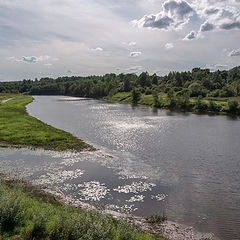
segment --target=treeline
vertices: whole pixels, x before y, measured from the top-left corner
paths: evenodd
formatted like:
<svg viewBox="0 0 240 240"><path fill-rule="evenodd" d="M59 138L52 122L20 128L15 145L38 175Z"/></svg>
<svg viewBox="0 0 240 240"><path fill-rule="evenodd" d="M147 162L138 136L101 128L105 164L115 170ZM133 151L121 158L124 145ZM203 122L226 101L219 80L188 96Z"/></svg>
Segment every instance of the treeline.
<svg viewBox="0 0 240 240"><path fill-rule="evenodd" d="M133 102L137 102L141 94L150 95L152 94L154 98L154 103L157 107L159 103L158 95L162 93L168 96L170 106L174 107L180 98L184 105L186 105L189 98L198 98L198 104L202 98L227 98L240 96L240 66L227 71L219 71L212 72L208 69L193 68L192 71L178 72L171 72L167 75L162 77L155 75L157 74L150 75L146 72L141 73L138 77L136 74L121 74L117 75L113 73L100 76L79 77L75 76L70 77L48 78L10 82L0 82L0 93L28 93L34 95L65 95L85 97L92 97L96 98L108 96L112 96L120 92L132 92L132 98Z"/></svg>

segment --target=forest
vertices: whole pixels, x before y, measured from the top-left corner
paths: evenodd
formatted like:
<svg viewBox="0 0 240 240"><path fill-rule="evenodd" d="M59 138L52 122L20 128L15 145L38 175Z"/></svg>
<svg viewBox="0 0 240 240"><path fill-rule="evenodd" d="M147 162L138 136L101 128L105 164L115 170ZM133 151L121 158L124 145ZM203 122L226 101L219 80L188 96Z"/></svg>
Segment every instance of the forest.
<svg viewBox="0 0 240 240"><path fill-rule="evenodd" d="M142 72L139 76L135 74L122 74L117 75L113 73L107 74L103 76L94 76L82 77L78 76L51 78L42 78L40 79L5 82L0 82L0 93L22 93L34 95L64 95L81 97L102 98L119 101L136 103L151 105L155 107L184 110L188 111L213 112L226 112L239 115L240 111L239 99L240 93L240 65L230 70L212 72L208 69L195 68L191 71L179 72L174 71L165 76L158 76L155 74L151 75L146 72Z"/></svg>

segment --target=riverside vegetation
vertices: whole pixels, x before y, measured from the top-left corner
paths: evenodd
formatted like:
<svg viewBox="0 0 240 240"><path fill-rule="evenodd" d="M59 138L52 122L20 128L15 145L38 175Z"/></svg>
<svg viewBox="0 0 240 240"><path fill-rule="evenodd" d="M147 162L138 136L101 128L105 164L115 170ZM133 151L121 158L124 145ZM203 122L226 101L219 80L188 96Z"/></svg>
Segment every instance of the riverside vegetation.
<svg viewBox="0 0 240 240"><path fill-rule="evenodd" d="M111 216L100 214L95 211L91 210L78 209L63 205L54 199L52 196L46 195L32 187L20 181L6 181L0 180L0 240L28 240L32 239L61 240L107 240L157 240L155 239L162 240L166 239L159 236L154 237L139 231L133 226L125 221L121 220L114 220Z"/></svg>
<svg viewBox="0 0 240 240"><path fill-rule="evenodd" d="M66 150L81 151L85 149L95 149L81 140L67 132L57 129L42 122L33 117L29 116L26 112L25 106L33 100L31 96L2 94L0 97L0 102L1 102L7 99L12 99L8 101L0 104L0 146L8 145L34 147L38 147L43 148L49 150Z"/></svg>
<svg viewBox="0 0 240 240"><path fill-rule="evenodd" d="M228 71L219 71L212 72L208 69L195 68L187 72L170 72L167 76L160 77L155 74L150 75L146 72L141 73L138 77L136 74L107 74L103 76L99 76L79 77L75 76L69 77L60 77L56 79L46 78L31 80L27 80L12 82L0 82L0 93L28 93L34 95L66 95L84 97L104 98L108 100L149 105L156 107L187 111L221 113L240 114L240 67L236 67Z"/></svg>

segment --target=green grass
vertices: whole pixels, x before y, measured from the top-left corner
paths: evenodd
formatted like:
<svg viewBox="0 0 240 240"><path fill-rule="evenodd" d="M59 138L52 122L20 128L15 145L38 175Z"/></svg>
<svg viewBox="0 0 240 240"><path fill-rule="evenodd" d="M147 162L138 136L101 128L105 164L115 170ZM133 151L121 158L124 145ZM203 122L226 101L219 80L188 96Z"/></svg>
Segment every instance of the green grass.
<svg viewBox="0 0 240 240"><path fill-rule="evenodd" d="M0 145L4 145L8 144L16 146L25 146L37 148L38 147L48 150L54 150L59 151L66 150L81 151L85 149L92 149L94 148L85 143L81 140L66 132L55 128L46 124L27 114L25 106L33 100L32 96L16 95L1 95L1 101L13 97L14 99L9 101L5 103L0 104Z"/></svg>
<svg viewBox="0 0 240 240"><path fill-rule="evenodd" d="M129 240L152 240L157 239L161 240L166 239L161 237L155 238L147 234L141 232L128 223L122 220L116 220L109 216L98 213L92 210L76 209L69 206L65 206L54 200L53 197L41 194L32 187L28 187L26 191L26 184L19 182L8 182L0 180L0 240L28 240L32 239L61 240Z"/></svg>
<svg viewBox="0 0 240 240"><path fill-rule="evenodd" d="M228 113L229 109L228 108L228 101L233 100L234 100L238 101L240 106L240 97L222 98L207 97L202 99L202 102L206 103L208 105L212 102L217 105L219 111L215 111L215 113ZM132 103L131 93L129 92L118 92L118 93L112 96L108 96L103 99L108 100L114 102ZM141 97L138 103L138 104L152 106L154 105L154 99L152 95L141 94ZM159 96L159 100L161 104L162 108L170 108L169 103L170 105L170 103L167 97L167 94L163 93L159 93L158 96ZM190 103L190 107L187 109L190 111L195 111L194 107L197 100L198 99L193 97L189 99ZM182 110L180 109L175 109L178 110Z"/></svg>

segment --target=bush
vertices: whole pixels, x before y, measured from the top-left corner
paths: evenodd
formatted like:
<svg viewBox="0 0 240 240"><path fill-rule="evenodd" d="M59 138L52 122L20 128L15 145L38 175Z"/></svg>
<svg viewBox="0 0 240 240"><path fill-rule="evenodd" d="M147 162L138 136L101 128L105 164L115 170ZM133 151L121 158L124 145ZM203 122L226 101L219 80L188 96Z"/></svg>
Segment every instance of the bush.
<svg viewBox="0 0 240 240"><path fill-rule="evenodd" d="M131 93L132 95L132 101L133 103L137 103L140 99L141 95L140 91L136 89L133 89Z"/></svg>
<svg viewBox="0 0 240 240"><path fill-rule="evenodd" d="M220 111L220 106L219 106L213 101L209 101L209 103L208 110L213 112Z"/></svg>
<svg viewBox="0 0 240 240"><path fill-rule="evenodd" d="M14 193L7 191L5 187L0 184L0 232L7 232L12 231L20 224L22 216L23 216L23 207L21 203L21 199L18 192L14 192Z"/></svg>
<svg viewBox="0 0 240 240"><path fill-rule="evenodd" d="M234 100L229 100L228 103L229 112L232 113L236 113L238 111L238 107L239 105L238 101Z"/></svg>
<svg viewBox="0 0 240 240"><path fill-rule="evenodd" d="M197 99L196 103L195 104L195 110L202 111L206 111L208 109L208 105L204 102L202 100L202 96L199 96Z"/></svg>

